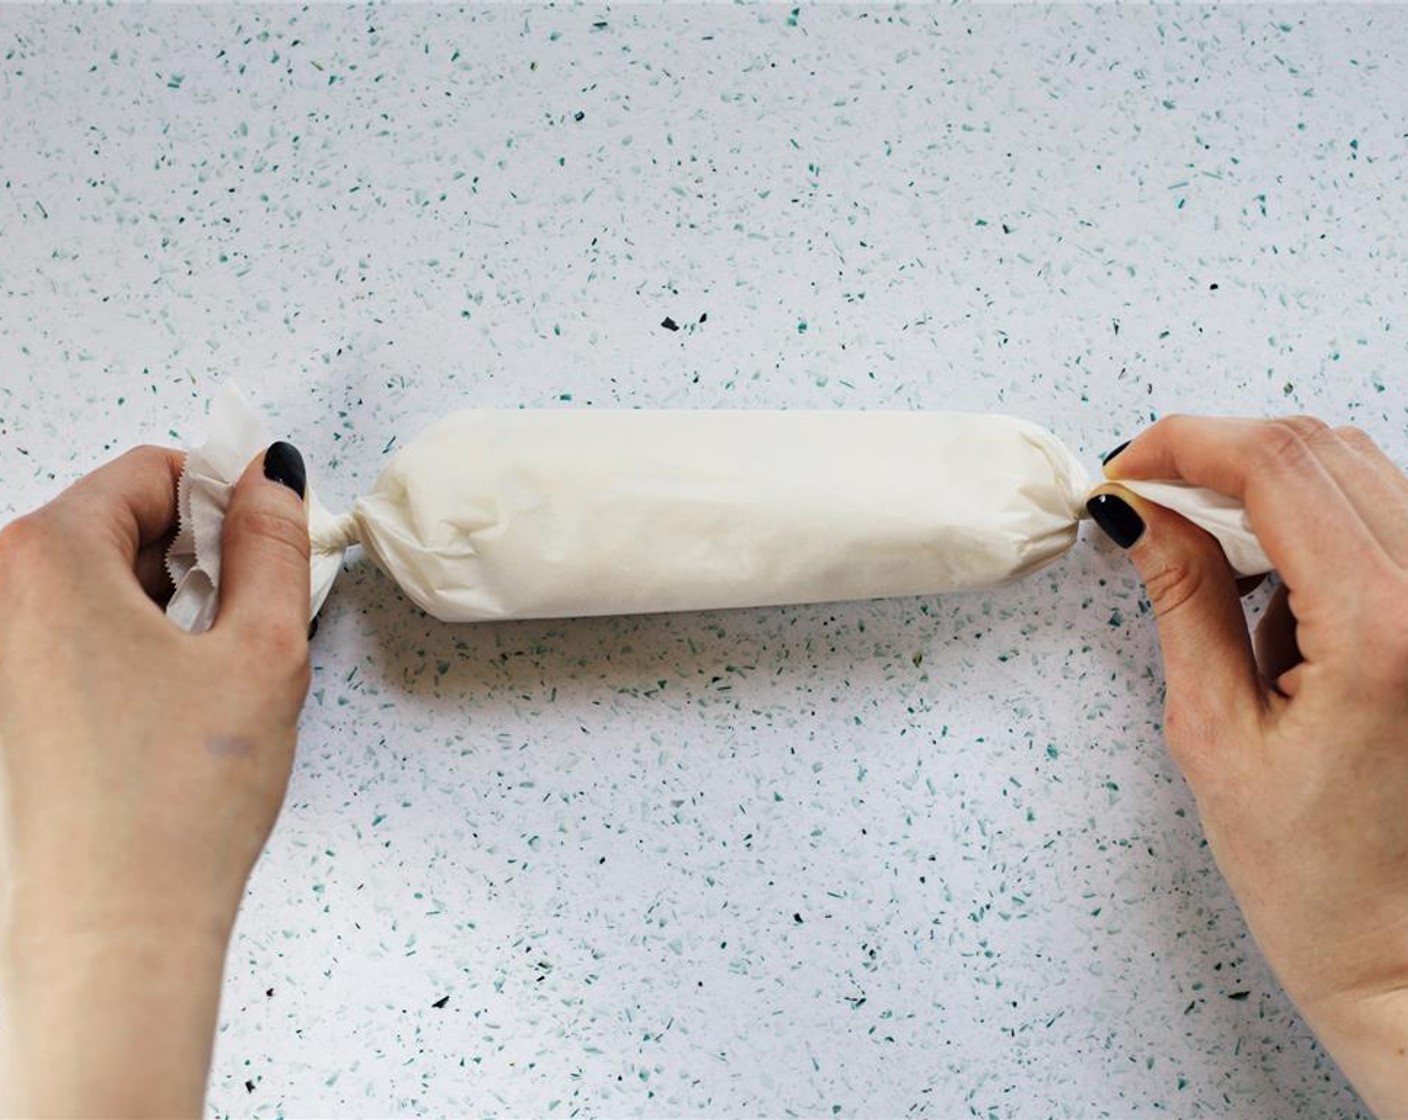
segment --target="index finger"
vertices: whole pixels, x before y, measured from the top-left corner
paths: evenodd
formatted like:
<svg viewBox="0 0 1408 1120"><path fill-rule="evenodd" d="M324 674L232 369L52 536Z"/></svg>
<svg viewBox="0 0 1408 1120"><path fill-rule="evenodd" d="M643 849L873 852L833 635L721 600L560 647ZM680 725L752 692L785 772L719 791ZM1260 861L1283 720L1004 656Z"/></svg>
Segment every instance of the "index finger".
<svg viewBox="0 0 1408 1120"><path fill-rule="evenodd" d="M182 451L154 446L138 446L98 468L74 484L50 504L60 509L73 509L80 533L91 529L117 544L129 568L135 563L140 549L160 540L175 526L177 518L177 485L186 458Z"/></svg>
<svg viewBox="0 0 1408 1120"><path fill-rule="evenodd" d="M1291 586L1300 587L1342 579L1387 559L1378 541L1315 452L1316 441L1333 437L1327 424L1308 416L1267 420L1172 415L1157 421L1104 466L1108 478L1183 480L1242 500L1250 526L1270 559Z"/></svg>

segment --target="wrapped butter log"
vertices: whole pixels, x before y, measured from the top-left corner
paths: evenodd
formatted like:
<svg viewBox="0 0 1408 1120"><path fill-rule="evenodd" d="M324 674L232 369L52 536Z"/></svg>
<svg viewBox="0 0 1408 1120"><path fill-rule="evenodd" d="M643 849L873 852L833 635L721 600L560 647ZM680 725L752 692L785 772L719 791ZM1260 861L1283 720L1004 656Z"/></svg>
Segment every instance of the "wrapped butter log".
<svg viewBox="0 0 1408 1120"><path fill-rule="evenodd" d="M451 622L677 611L922 595L992 586L1046 566L1074 545L1091 481L1080 463L1053 435L1034 424L1007 416L937 412L518 410L467 409L438 419L391 459L370 491L341 516L329 514L309 487L312 607L319 610L350 546L357 544L429 615ZM221 519L236 478L270 440L257 415L234 386L226 384L212 401L208 442L190 453L179 488L180 532L167 557L176 590L167 613L182 629L203 630L213 621L218 598ZM1269 570L1239 505L1216 493L1176 483L1129 482L1129 489L1185 515L1217 537L1240 575Z"/></svg>

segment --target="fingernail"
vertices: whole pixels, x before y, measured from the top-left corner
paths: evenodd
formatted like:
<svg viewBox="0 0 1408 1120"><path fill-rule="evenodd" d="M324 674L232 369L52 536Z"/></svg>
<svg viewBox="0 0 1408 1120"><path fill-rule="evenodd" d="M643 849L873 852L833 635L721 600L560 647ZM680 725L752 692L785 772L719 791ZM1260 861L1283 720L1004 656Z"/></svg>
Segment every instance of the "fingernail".
<svg viewBox="0 0 1408 1120"><path fill-rule="evenodd" d="M1121 548L1129 548L1140 538L1145 528L1144 522L1129 504L1112 494L1099 494L1088 501L1086 508L1099 527Z"/></svg>
<svg viewBox="0 0 1408 1120"><path fill-rule="evenodd" d="M1101 460L1102 464L1107 464L1127 447L1132 440L1126 440L1104 455Z"/></svg>
<svg viewBox="0 0 1408 1120"><path fill-rule="evenodd" d="M265 478L281 484L296 492L301 499L305 496L306 480L306 472L303 459L298 449L288 442L280 441L270 445L265 454L263 469Z"/></svg>

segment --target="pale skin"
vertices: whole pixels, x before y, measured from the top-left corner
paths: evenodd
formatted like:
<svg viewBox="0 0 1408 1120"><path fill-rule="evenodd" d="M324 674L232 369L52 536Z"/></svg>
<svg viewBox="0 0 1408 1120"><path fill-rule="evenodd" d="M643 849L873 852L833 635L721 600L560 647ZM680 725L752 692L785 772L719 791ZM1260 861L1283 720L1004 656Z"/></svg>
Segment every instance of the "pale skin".
<svg viewBox="0 0 1408 1120"><path fill-rule="evenodd" d="M1383 1118L1408 1116L1408 480L1364 432L1300 416L1272 422L1175 416L1156 423L1104 467L1108 477L1184 479L1241 498L1259 540L1283 579L1254 638L1248 634L1232 573L1213 539L1181 519L1115 488L1148 525L1130 550L1157 613L1166 682L1165 736L1195 796L1208 841L1260 947L1289 995L1370 1108Z"/></svg>
<svg viewBox="0 0 1408 1120"><path fill-rule="evenodd" d="M236 488L225 529L222 602L215 626L196 637L172 627L150 593L162 594L161 546L172 524L181 453L142 447L92 473L45 507L0 531L0 888L0 1008L0 1109L18 1116L196 1116L202 1111L226 946L246 881L279 811L293 757L297 718L308 687L309 548L303 502L252 464Z"/></svg>
<svg viewBox="0 0 1408 1120"><path fill-rule="evenodd" d="M298 495L251 465L236 490L226 524L220 611L211 632L193 637L171 627L162 611L161 547L172 526L180 453L143 447L94 472L41 509L0 530L0 1078L0 1111L23 1116L195 1116L202 1111L225 953L240 896L282 803L309 676L306 512ZM1108 483L1146 525L1129 552L1155 606L1167 682L1166 738L1195 795L1211 847L1260 946L1289 994L1370 1107L1382 1117L1408 1116L1408 599L1408 479L1364 434L1300 418L1259 421L1172 417L1153 425L1105 467L1110 478L1179 478L1239 497L1283 580L1255 637L1248 634L1235 580L1214 541L1187 522Z"/></svg>

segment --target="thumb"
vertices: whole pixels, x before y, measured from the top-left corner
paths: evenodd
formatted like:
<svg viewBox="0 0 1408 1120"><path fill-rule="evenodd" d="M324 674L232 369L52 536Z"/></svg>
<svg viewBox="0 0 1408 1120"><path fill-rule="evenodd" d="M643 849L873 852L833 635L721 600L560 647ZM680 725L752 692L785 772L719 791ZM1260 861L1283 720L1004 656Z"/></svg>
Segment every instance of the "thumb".
<svg viewBox="0 0 1408 1120"><path fill-rule="evenodd" d="M305 503L306 474L302 456L293 445L278 441L250 463L236 484L223 524L220 599L215 628L234 630L280 646L285 638L291 646L306 642L310 610L310 550Z"/></svg>
<svg viewBox="0 0 1408 1120"><path fill-rule="evenodd" d="M1142 579L1157 620L1166 681L1165 736L1174 755L1197 789L1195 772L1203 759L1216 764L1218 740L1246 741L1261 712L1262 689L1234 574L1215 538L1176 513L1142 499L1115 484L1099 486L1086 506L1097 524L1120 546L1126 548Z"/></svg>

